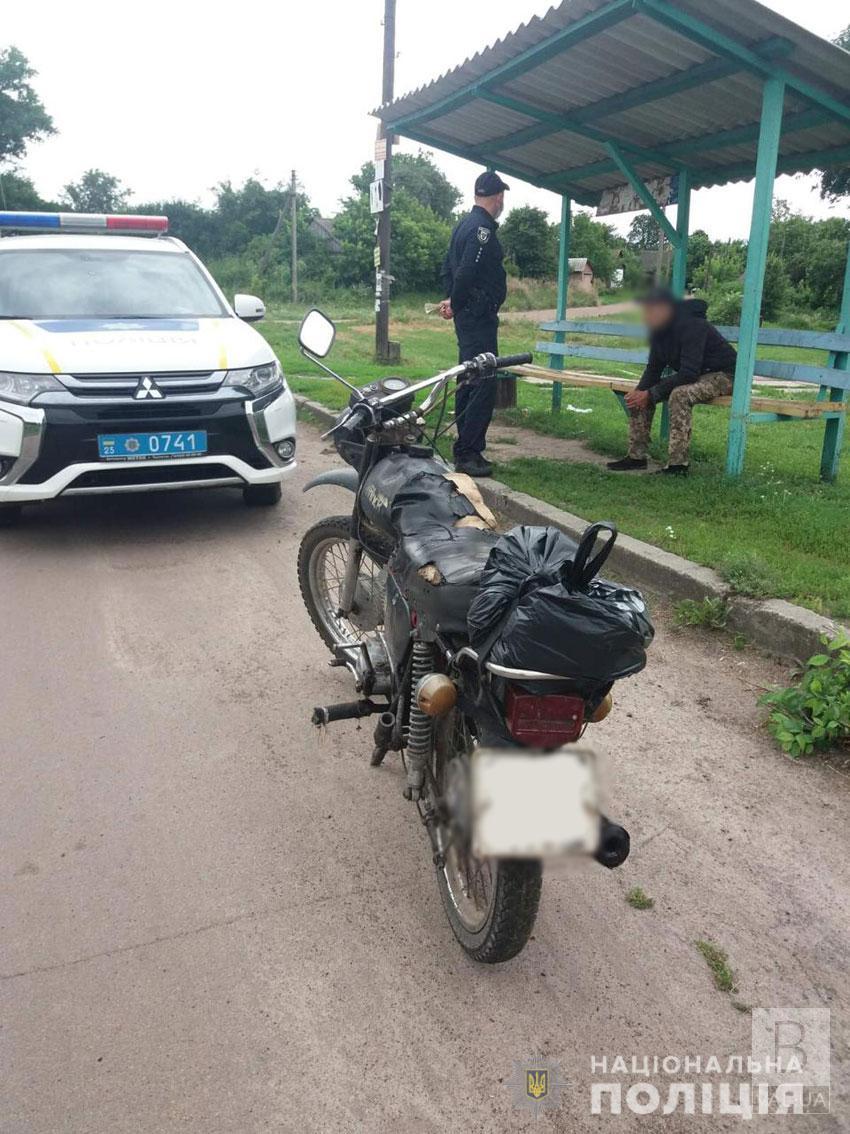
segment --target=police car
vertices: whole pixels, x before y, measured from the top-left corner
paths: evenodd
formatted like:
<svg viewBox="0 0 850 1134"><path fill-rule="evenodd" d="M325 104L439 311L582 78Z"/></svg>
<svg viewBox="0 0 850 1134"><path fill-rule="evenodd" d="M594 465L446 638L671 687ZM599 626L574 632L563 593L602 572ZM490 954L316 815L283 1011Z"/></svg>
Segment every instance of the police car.
<svg viewBox="0 0 850 1134"><path fill-rule="evenodd" d="M295 407L276 356L264 338L249 325L265 316L264 304L254 296L237 294L231 306L203 265L182 242L168 235L165 217L0 212L0 520L13 520L24 504L66 495L239 485L248 504L277 504L282 482L295 469Z"/></svg>

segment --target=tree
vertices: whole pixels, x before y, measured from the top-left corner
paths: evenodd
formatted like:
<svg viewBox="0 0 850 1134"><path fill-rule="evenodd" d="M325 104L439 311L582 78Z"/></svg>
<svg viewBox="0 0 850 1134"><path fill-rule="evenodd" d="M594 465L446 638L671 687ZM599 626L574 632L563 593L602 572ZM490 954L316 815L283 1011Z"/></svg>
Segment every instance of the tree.
<svg viewBox="0 0 850 1134"><path fill-rule="evenodd" d="M79 181L70 183L65 186L65 200L73 211L88 213L110 213L119 212L126 208L131 191L123 186L118 178L99 169L94 168L84 172Z"/></svg>
<svg viewBox="0 0 850 1134"><path fill-rule="evenodd" d="M54 202L44 200L37 191L31 179L19 173L8 171L0 175L0 208L18 211L57 211L59 206Z"/></svg>
<svg viewBox="0 0 850 1134"><path fill-rule="evenodd" d="M556 264L556 246L552 227L544 210L531 206L513 208L500 228L500 239L507 258L514 264L520 276L534 278L552 278Z"/></svg>
<svg viewBox="0 0 850 1134"><path fill-rule="evenodd" d="M687 283L691 282L695 274L701 270L711 255L712 249L712 242L705 230L696 230L689 235L688 244L687 269Z"/></svg>
<svg viewBox="0 0 850 1134"><path fill-rule="evenodd" d="M435 291L438 286L440 267L448 246L451 231L449 223L406 191L400 188L393 191L392 272L399 291ZM375 243L374 217L370 213L368 193L361 193L343 201L342 209L335 219L334 232L342 247L338 265L338 282L346 286L368 284L374 280L373 250Z"/></svg>
<svg viewBox="0 0 850 1134"><path fill-rule="evenodd" d="M30 84L30 80L36 75L25 56L15 47L11 46L0 52L0 163L12 161L23 156L29 142L43 138L55 132L52 120Z"/></svg>
<svg viewBox="0 0 850 1134"><path fill-rule="evenodd" d="M837 201L842 197L850 194L850 163L831 170L826 170L821 175L820 194L822 198ZM850 51L850 24L838 36L834 41L836 45Z"/></svg>
<svg viewBox="0 0 850 1134"><path fill-rule="evenodd" d="M620 240L611 226L594 220L590 214L578 210L574 216L571 228L570 247L571 256L588 258L592 267L595 279L601 282L603 287L608 286L618 265L617 252Z"/></svg>
<svg viewBox="0 0 850 1134"><path fill-rule="evenodd" d="M638 251L659 249L660 228L657 222L650 213L639 213L632 220L626 240L628 245Z"/></svg>
<svg viewBox="0 0 850 1134"><path fill-rule="evenodd" d="M429 154L420 151L415 155L400 153L392 156L392 176L394 192L402 190L424 206L430 209L439 217L447 221L451 221L462 195L435 165ZM368 195L370 183L375 180L375 168L373 162L368 162L349 180L359 195Z"/></svg>

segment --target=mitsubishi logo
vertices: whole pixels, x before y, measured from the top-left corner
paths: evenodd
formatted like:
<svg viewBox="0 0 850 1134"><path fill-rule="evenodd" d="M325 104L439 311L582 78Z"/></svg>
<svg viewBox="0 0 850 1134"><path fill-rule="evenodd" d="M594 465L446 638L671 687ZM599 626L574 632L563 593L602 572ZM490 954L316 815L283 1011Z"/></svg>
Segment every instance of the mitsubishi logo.
<svg viewBox="0 0 850 1134"><path fill-rule="evenodd" d="M156 399L160 399L164 398L164 394L152 378L148 376L143 376L140 380L134 392L133 396L135 400L141 400L149 398Z"/></svg>

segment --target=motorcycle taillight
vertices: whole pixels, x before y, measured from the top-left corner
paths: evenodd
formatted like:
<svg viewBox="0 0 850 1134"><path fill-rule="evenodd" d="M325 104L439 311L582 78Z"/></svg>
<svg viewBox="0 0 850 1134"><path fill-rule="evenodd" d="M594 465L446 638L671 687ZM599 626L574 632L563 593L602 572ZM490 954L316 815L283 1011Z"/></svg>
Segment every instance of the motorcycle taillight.
<svg viewBox="0 0 850 1134"><path fill-rule="evenodd" d="M585 704L581 697L560 694L538 695L527 693L517 687L508 685L505 699L505 716L510 733L519 743L532 747L550 749L578 739L584 723Z"/></svg>

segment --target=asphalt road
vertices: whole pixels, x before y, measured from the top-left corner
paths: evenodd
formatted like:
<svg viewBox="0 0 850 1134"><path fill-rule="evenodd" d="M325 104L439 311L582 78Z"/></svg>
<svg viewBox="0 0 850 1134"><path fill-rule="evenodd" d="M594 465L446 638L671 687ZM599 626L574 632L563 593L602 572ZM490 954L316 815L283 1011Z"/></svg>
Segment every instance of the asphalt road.
<svg viewBox="0 0 850 1134"><path fill-rule="evenodd" d="M738 1006L812 1006L832 1010L832 1116L789 1119L797 1130L848 1130L848 779L839 769L785 761L758 729L757 690L779 671L726 639L661 630L647 671L618 690L614 714L594 734L613 762L610 813L632 829L634 855L619 873L594 865L546 879L536 934L521 958L501 967L476 967L457 948L443 915L424 836L404 799L398 762L370 770L368 732L346 723L319 737L307 723L312 705L350 697L347 675L331 668L301 604L293 569L297 544L307 525L347 504L338 489L300 496L300 483L330 461L310 426L302 429L299 475L280 509L248 510L235 492L68 500L33 510L21 528L1 533L0 854L0 1130L16 1134L294 1131L739 1130L735 1117L591 1117L591 1056L748 1054L751 1017ZM537 1054L561 1065L561 1105L536 1119L516 1107L509 1084L515 1065ZM693 941L709 937L727 952L738 983L734 995L719 991ZM638 884L655 900L652 910L633 910L624 895ZM771 1131L785 1129L776 1117L754 1123Z"/></svg>

